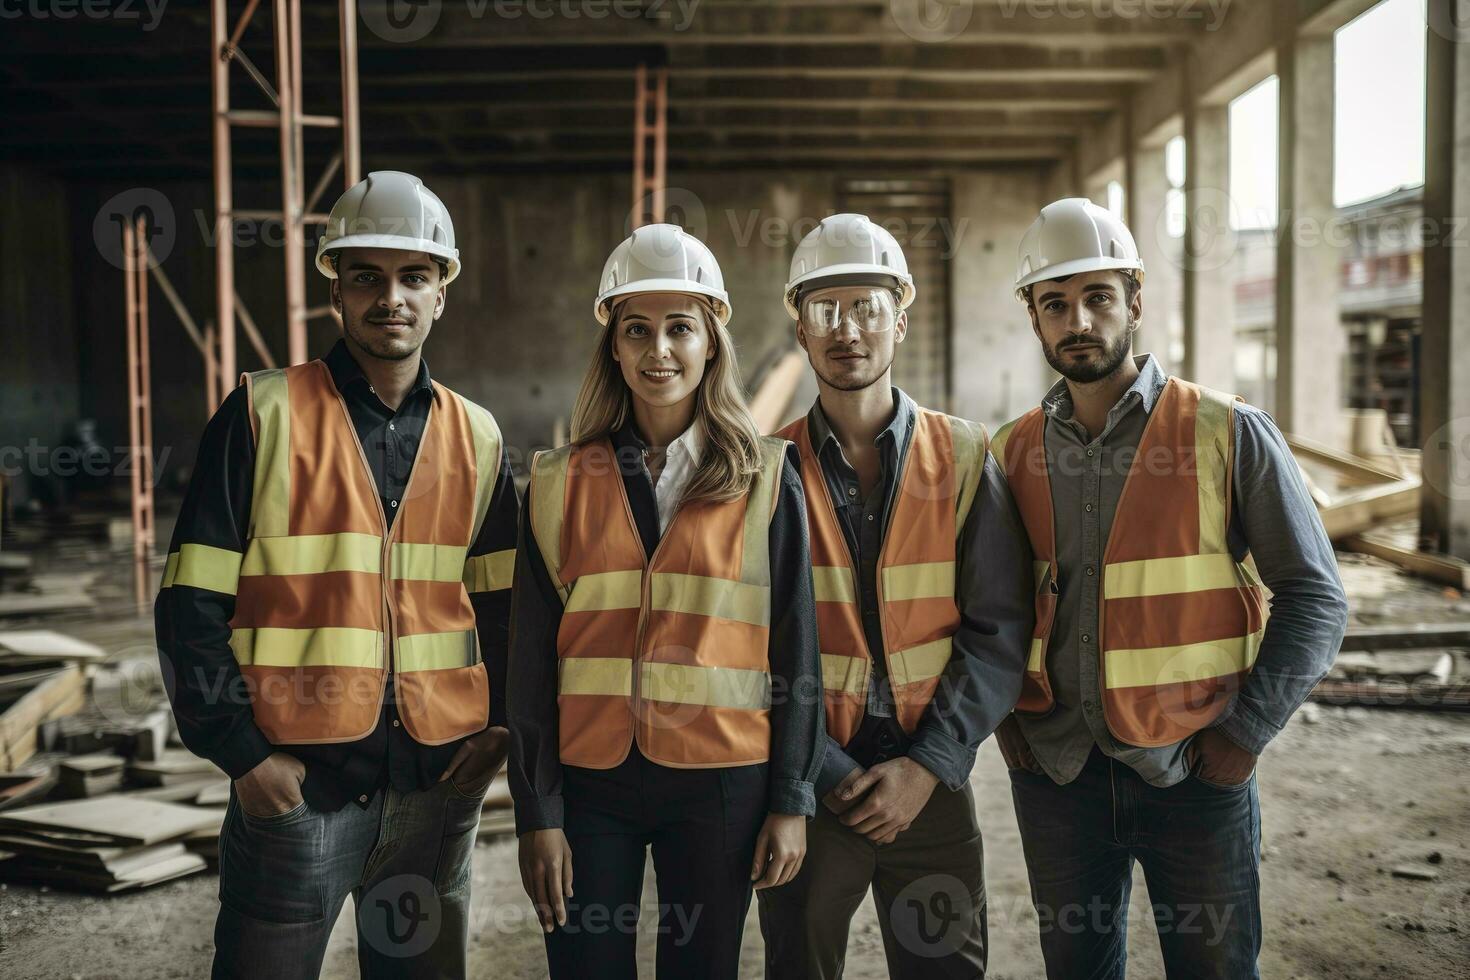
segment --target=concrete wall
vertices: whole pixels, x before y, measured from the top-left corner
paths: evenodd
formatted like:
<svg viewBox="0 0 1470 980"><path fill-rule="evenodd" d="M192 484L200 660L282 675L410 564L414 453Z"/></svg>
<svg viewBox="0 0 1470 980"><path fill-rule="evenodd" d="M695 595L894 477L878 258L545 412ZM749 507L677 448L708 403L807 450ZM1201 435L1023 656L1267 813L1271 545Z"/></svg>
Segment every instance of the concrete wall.
<svg viewBox="0 0 1470 980"><path fill-rule="evenodd" d="M425 350L433 376L494 411L510 444L523 454L548 444L557 418L568 416L598 332L591 305L607 251L628 232L629 182L623 175L591 174L578 176L440 177L428 181L452 211L465 264ZM1034 405L1047 384L1047 370L1011 288L1016 243L1049 192L1051 173L1018 168L951 173L955 250L950 267L954 317L953 411L995 425ZM127 442L122 276L92 234L95 216L116 207L117 194L151 193L167 202L157 223L163 265L189 310L200 323L213 316L212 191L203 181L144 188L91 184L69 188L74 279L75 331L53 345L64 367L27 352L26 377L71 379L72 402L60 414L88 413L100 418L104 445ZM794 342L793 327L780 299L794 243L837 206L839 182L848 174L747 171L676 176L667 192L670 214L709 244L720 259L735 310L732 327L746 380ZM155 457L165 489L186 479L205 420L202 361L156 287L150 303ZM237 285L277 357L285 352L281 248L249 225L236 239ZM310 323L308 351L316 357L337 339L335 321L321 318ZM235 186L239 207L270 207L276 192L272 186ZM308 269L308 307L327 302L327 281ZM239 368L248 371L263 366L241 332L237 334ZM816 393L809 383L796 396L804 407Z"/></svg>
<svg viewBox="0 0 1470 980"><path fill-rule="evenodd" d="M0 279L0 305L5 319L0 360L0 467L17 501L39 491L50 469L50 452L69 435L70 424L79 413L79 381L72 292L73 267L65 186L43 173L9 164L0 165Z"/></svg>

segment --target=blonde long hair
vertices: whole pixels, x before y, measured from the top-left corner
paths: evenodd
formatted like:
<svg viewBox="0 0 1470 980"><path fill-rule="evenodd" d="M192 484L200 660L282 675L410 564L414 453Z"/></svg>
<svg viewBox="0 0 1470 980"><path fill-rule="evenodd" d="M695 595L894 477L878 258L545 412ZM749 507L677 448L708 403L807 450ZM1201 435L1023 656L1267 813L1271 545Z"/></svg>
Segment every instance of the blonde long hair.
<svg viewBox="0 0 1470 980"><path fill-rule="evenodd" d="M761 467L760 431L746 404L732 338L704 301L697 302L715 349L695 394L694 424L702 424L705 446L700 463L683 495L683 502L735 500L748 493ZM608 324L599 339L574 406L571 422L571 441L579 446L608 436L630 419L632 394L612 353L623 304L613 308Z"/></svg>

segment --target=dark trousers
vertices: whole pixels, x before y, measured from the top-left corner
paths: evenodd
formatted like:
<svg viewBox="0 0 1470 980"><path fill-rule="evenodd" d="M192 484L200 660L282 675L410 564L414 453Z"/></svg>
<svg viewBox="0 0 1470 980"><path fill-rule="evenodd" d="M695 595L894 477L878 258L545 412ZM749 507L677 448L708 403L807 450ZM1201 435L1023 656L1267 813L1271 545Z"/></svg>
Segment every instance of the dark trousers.
<svg viewBox="0 0 1470 980"><path fill-rule="evenodd" d="M464 978L471 883L471 859L483 798L466 796L448 778L427 790L402 793L390 787L378 791L365 809L352 804L335 811L317 811L305 802L284 814L260 818L244 812L232 792L220 836L220 908L215 929L214 978L315 979L319 974L330 934L347 894L354 895L360 975L365 978Z"/></svg>
<svg viewBox="0 0 1470 980"><path fill-rule="evenodd" d="M1259 903L1260 811L1255 777L1236 787L1220 787L1193 776L1174 786L1160 789L1145 782L1130 768L1095 749L1079 777L1068 785L1056 785L1049 777L1017 769L1009 772L1048 977L1054 980L1121 980L1125 975L1127 918L1134 860L1142 866L1168 978L1256 979L1262 927Z"/></svg>
<svg viewBox="0 0 1470 980"><path fill-rule="evenodd" d="M565 831L572 854L573 896L567 903L567 922L546 936L548 964L554 978L636 978L636 936L647 848L652 848L658 895L657 976L670 980L689 978L737 978L743 930L752 891L750 876L756 839L766 816L768 764L716 769L678 769L657 765L642 756L635 744L623 764L606 771L564 766Z"/></svg>
<svg viewBox="0 0 1470 980"><path fill-rule="evenodd" d="M807 854L798 877L784 886L759 892L760 921L766 944L766 977L772 980L823 980L842 976L851 918L872 888L891 978L977 978L985 975L988 942L982 844L970 787L953 792L940 784L908 830L899 835L894 843L880 846L851 830L820 801L815 818L808 823Z"/></svg>

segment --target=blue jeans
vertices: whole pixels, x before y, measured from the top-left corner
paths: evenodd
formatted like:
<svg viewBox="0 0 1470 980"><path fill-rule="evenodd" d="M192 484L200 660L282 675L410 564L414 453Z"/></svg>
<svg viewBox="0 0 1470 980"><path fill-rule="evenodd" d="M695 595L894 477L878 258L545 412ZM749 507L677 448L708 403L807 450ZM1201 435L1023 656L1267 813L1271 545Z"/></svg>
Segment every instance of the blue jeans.
<svg viewBox="0 0 1470 980"><path fill-rule="evenodd" d="M1192 776L1171 787L1157 788L1143 781L1133 770L1095 749L1076 781L1058 786L1047 776L1016 768L1009 772L1048 977L1054 980L1122 980L1125 975L1127 918L1134 860L1142 866L1168 978L1259 978L1256 963L1262 936L1259 891L1260 811L1255 776L1239 786L1221 787Z"/></svg>
<svg viewBox="0 0 1470 980"><path fill-rule="evenodd" d="M356 911L359 971L362 977L464 977L470 891L470 862L483 798L467 796L447 778L428 790L403 793L391 788L380 789L364 809L352 803L334 812L315 811L305 802L283 814L263 818L244 813L232 791L220 837L220 912L215 926L214 978L317 978L329 937L346 895L353 894Z"/></svg>

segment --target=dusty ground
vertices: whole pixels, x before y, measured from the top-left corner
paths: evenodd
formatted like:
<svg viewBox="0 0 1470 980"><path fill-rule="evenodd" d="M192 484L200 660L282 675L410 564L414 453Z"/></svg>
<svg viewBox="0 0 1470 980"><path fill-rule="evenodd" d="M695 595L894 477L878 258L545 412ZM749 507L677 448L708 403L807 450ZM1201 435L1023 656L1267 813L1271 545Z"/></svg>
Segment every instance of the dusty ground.
<svg viewBox="0 0 1470 980"><path fill-rule="evenodd" d="M1261 966L1265 978L1460 978L1470 975L1470 715L1322 706L1313 722L1300 714L1261 760L1259 772L1263 813L1263 901L1267 928ZM0 977L192 978L208 975L217 885L214 875L201 875L131 896L100 898L11 886L0 892ZM997 752L987 743L972 778L986 845L990 899L991 977L1010 980L1043 976L1007 778ZM475 850L472 976L534 979L545 975L541 941L517 880L514 841L503 839ZM1343 556L1343 571L1358 623L1467 620L1470 602L1395 574L1373 560ZM857 980L887 976L871 902L854 921L846 975ZM1141 875L1130 920L1131 978L1158 978L1162 973ZM149 648L149 621L111 617L67 627L120 651ZM356 977L351 918L343 915L333 936L325 977ZM754 912L748 919L742 976L759 977L762 946ZM1438 853L1435 882L1404 880L1389 874L1394 865L1429 860ZM641 948L644 976L653 976L651 932ZM651 873L644 908L654 903Z"/></svg>

